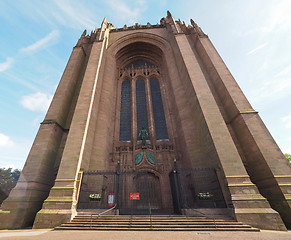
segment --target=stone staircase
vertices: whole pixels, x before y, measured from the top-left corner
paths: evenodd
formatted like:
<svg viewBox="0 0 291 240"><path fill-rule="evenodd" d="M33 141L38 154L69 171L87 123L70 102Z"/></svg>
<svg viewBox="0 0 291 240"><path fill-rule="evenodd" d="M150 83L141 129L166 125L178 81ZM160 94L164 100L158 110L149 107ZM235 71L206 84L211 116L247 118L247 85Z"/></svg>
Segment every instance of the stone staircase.
<svg viewBox="0 0 291 240"><path fill-rule="evenodd" d="M229 218L214 218L214 219L204 216L195 216L173 215L151 215L153 216L145 215L104 215L100 216L96 215L77 215L71 222L63 224L55 228L55 230L120 230L143 231L261 231L258 229L236 221Z"/></svg>

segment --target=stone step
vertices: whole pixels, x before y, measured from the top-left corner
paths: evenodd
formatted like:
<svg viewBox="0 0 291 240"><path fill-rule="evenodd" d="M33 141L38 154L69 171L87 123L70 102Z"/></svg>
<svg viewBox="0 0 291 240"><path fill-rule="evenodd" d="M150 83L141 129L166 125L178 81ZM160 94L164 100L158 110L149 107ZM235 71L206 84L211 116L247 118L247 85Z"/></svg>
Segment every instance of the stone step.
<svg viewBox="0 0 291 240"><path fill-rule="evenodd" d="M151 219L175 219L173 220L182 219L187 219L185 220L194 219L212 219L212 218L224 220L233 220L233 219L229 217L213 216L205 216L197 217L193 216L175 217L154 216L152 215ZM104 216L92 215L92 218L98 218L102 217L104 219L114 219L112 218L119 219L141 219L141 220L150 218L150 216L149 215L143 216L138 216L132 215L132 217L128 216L123 216L119 217L119 215L110 215ZM82 215L80 216L78 215L74 218L80 219L91 218L91 215Z"/></svg>
<svg viewBox="0 0 291 240"><path fill-rule="evenodd" d="M128 218L117 218L115 217L111 218L97 217L93 217L93 215L91 219L91 217L76 217L73 219L79 220L90 219L99 220L97 219L108 220L121 220L119 221L128 220L133 220L140 221L152 219L152 220L167 221L192 221L190 220L202 221L216 219L222 221L234 221L233 219L229 219L211 218L149 218L151 217L143 218L134 218L136 217Z"/></svg>
<svg viewBox="0 0 291 240"><path fill-rule="evenodd" d="M159 222L167 224L176 223L182 224L185 223L197 223L201 222L207 224L205 223L210 223L214 222L214 220L210 219L211 220L187 220L182 221L180 220L152 220L148 219L144 220L116 220L112 219L112 220L94 219L90 220L91 219L83 220L79 219L75 219L71 221L76 223L87 222L96 222L94 223L103 222L114 222L118 223L129 222L135 222L139 223L146 222L152 222L154 223ZM237 224L238 222L231 220L233 221L228 220L230 221L217 220L215 219L215 222L218 223L233 224Z"/></svg>
<svg viewBox="0 0 291 240"><path fill-rule="evenodd" d="M151 217L143 218L134 218L136 217L130 218L110 218L96 217L92 216L92 218L90 217L76 217L73 219L78 220L86 221L89 220L97 220L101 219L105 221L109 221L113 220L118 221L128 221L126 220L145 221L151 219L149 218ZM213 218L206 218L206 217L204 218L166 218L151 218L154 221L212 221ZM218 221L233 221L233 219L222 219L214 218Z"/></svg>
<svg viewBox="0 0 291 240"><path fill-rule="evenodd" d="M202 224L204 225L199 224L193 225L189 224L189 225L173 225L153 224L128 224L124 223L126 224L117 224L119 225L113 224L102 224L98 225L94 224L63 224L62 227L101 227L99 228L106 227L128 227L135 228L137 227L142 228L140 227L146 228L150 227L159 228L187 228L191 227L200 228L214 227L219 228L251 228L250 226L246 225L222 225L224 224L219 225L215 224L207 225Z"/></svg>
<svg viewBox="0 0 291 240"><path fill-rule="evenodd" d="M180 226L185 226L192 225L190 226L203 225L207 226L211 225L215 225L220 226L220 225L231 226L240 226L245 224L239 223L229 223L205 222L207 223L202 222L190 223L192 222L178 223L171 223L155 222L149 223L151 222L139 222L141 223L133 222L122 222L124 223L116 222L91 222L93 223L89 222L72 222L69 224L73 225L97 225L125 225L123 224L132 225L154 225L173 226L179 225ZM68 224L70 223L66 223Z"/></svg>
<svg viewBox="0 0 291 240"><path fill-rule="evenodd" d="M128 221L134 221L138 222L149 221L153 221L170 222L187 222L191 221L196 222L202 221L207 222L213 221L213 219L149 219L151 218L143 219L112 219L94 218L86 218L82 219L78 218L74 218L74 221L108 221L106 222L113 221L119 222ZM214 219L218 222L236 222L233 220L228 220Z"/></svg>
<svg viewBox="0 0 291 240"><path fill-rule="evenodd" d="M111 227L106 227L102 228L98 227L80 227L82 228L76 227L63 227L59 226L61 227L56 227L55 230L96 230L101 231L99 230L116 231L245 231L258 232L261 230L254 228L213 228L180 228L182 227L176 228L141 228L135 227L137 228L127 227L123 228Z"/></svg>
<svg viewBox="0 0 291 240"><path fill-rule="evenodd" d="M151 219L158 220L176 220L180 221L189 220L202 220L213 219L211 218L151 218ZM101 219L99 218L106 220L111 220L115 219L116 220L128 220L132 219L137 220L145 220L150 219L150 218L151 217L141 218L134 218L136 217L128 218L105 218L96 216L92 216L92 219ZM91 219L91 216L87 217L75 217L75 219L81 219L79 220L86 219ZM220 219L223 220L225 219Z"/></svg>
<svg viewBox="0 0 291 240"><path fill-rule="evenodd" d="M232 220L226 219L216 219L208 218L205 216L201 217L185 216L178 216L168 215L170 216L159 215L151 216L151 220L149 215L142 216L138 215L127 216L119 215L108 215L104 216L92 217L92 220L90 215L77 215L71 222L63 224L60 226L55 228L55 230L132 230L137 231L142 230L167 231L171 231L175 230L180 231L246 231L259 231L259 229L253 228L251 226Z"/></svg>

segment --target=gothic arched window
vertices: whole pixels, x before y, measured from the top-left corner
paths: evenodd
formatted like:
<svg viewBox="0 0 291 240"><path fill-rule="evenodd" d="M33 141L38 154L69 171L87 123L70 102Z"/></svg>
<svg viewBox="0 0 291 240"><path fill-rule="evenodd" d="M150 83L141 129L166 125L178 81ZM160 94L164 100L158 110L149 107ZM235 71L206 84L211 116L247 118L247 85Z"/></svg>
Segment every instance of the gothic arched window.
<svg viewBox="0 0 291 240"><path fill-rule="evenodd" d="M130 141L131 139L131 85L129 80L125 80L122 82L121 91L121 100L120 119L120 133L119 140L122 141Z"/></svg>
<svg viewBox="0 0 291 240"><path fill-rule="evenodd" d="M140 140L139 134L143 127L148 131L147 140L151 139L152 140L151 144L155 144L155 140L169 140L168 132L163 101L161 93L160 78L160 72L158 67L152 63L145 60L135 60L127 64L126 67L119 70L121 71L120 78L124 73L124 78L121 78L122 82L121 87L120 125L119 141L122 142Z"/></svg>
<svg viewBox="0 0 291 240"><path fill-rule="evenodd" d="M136 82L136 96L137 114L137 134L139 133L143 126L149 133L148 122L148 117L147 110L146 99L145 84L143 79L139 78Z"/></svg>
<svg viewBox="0 0 291 240"><path fill-rule="evenodd" d="M152 101L154 119L155 123L156 137L157 140L168 139L168 135L165 117L163 105L160 88L159 82L157 78L154 77L150 79L150 85Z"/></svg>

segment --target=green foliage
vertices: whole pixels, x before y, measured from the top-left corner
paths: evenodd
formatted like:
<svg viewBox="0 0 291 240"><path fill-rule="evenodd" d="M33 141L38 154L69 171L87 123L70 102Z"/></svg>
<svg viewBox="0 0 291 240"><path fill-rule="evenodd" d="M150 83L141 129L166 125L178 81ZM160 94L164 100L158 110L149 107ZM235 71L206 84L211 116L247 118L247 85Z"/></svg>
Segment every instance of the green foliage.
<svg viewBox="0 0 291 240"><path fill-rule="evenodd" d="M0 205L9 194L13 187L15 187L16 184L19 178L21 171L17 169L12 170L12 168L4 169L6 168L0 168Z"/></svg>
<svg viewBox="0 0 291 240"><path fill-rule="evenodd" d="M291 154L286 153L284 154L286 158L289 162L291 165Z"/></svg>
<svg viewBox="0 0 291 240"><path fill-rule="evenodd" d="M204 193L206 192L200 192L202 193L198 193L197 195L199 199L212 199L210 198L214 196L214 195L208 192Z"/></svg>
<svg viewBox="0 0 291 240"><path fill-rule="evenodd" d="M92 199L101 199L102 197L102 195L100 194L89 194L89 198Z"/></svg>

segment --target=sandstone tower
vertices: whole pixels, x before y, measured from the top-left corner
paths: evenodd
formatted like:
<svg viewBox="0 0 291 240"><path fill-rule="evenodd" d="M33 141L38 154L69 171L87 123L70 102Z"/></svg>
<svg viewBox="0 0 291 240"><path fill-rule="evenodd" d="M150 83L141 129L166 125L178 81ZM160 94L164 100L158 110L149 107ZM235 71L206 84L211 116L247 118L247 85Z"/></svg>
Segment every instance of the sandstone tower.
<svg viewBox="0 0 291 240"><path fill-rule="evenodd" d="M100 211L116 204L116 214L145 213L150 207L153 214L190 214L195 210L220 211L255 227L282 230L291 227L291 168L262 121L244 95L207 36L192 19L190 27L180 20L176 22L170 12L158 25L137 25L115 29L105 18L100 27L87 35L85 30L73 50L46 116L41 124L17 185L3 203L0 212L1 228L19 228L33 225L34 229L53 227L70 220L81 210L91 210ZM89 194L99 194L99 201L90 201ZM138 194L139 201L131 201L132 194ZM209 192L209 199L203 199L200 195Z"/></svg>

